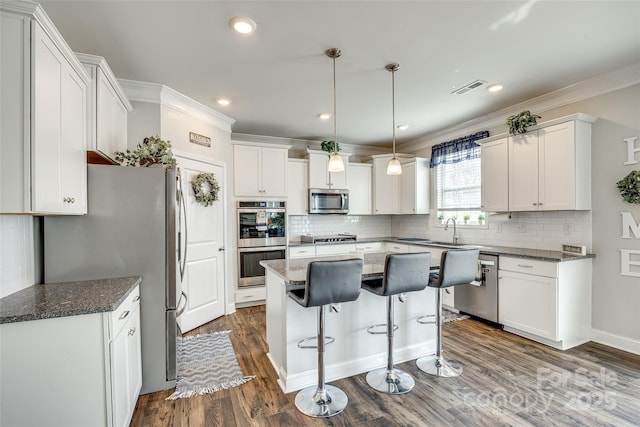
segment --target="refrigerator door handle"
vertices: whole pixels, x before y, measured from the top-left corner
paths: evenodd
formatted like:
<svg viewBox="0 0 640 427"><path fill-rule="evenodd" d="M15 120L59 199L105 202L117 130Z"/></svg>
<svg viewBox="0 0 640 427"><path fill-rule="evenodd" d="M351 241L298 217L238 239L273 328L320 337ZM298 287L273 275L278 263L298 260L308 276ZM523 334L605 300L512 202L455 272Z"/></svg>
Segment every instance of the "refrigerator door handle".
<svg viewBox="0 0 640 427"><path fill-rule="evenodd" d="M182 282L184 280L184 276L186 265L187 252L188 232L186 209L186 204L182 190L180 187L179 194L179 207L181 215L179 215L179 227L180 229L178 233L178 260L179 262L180 278ZM182 225L183 227L182 219L183 215L184 213L184 252L182 249Z"/></svg>
<svg viewBox="0 0 640 427"><path fill-rule="evenodd" d="M185 310L187 306L188 297L187 296L183 290L181 293L181 295L177 305L176 316L177 317L179 317ZM181 308L180 306L180 302L184 300L184 304Z"/></svg>

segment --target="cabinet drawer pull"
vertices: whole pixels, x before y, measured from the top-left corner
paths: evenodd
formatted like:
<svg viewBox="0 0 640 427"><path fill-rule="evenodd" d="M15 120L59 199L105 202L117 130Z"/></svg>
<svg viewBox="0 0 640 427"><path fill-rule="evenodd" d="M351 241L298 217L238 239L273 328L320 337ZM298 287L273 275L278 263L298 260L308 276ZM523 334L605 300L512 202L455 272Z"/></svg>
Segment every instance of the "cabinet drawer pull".
<svg viewBox="0 0 640 427"><path fill-rule="evenodd" d="M136 330L136 329L137 328L133 327L129 330L128 335L133 336L135 334Z"/></svg>
<svg viewBox="0 0 640 427"><path fill-rule="evenodd" d="M126 318L129 314L130 313L129 310L127 310L123 312L118 319L121 320Z"/></svg>
<svg viewBox="0 0 640 427"><path fill-rule="evenodd" d="M525 268L533 268L533 266L532 265L518 264L518 267Z"/></svg>

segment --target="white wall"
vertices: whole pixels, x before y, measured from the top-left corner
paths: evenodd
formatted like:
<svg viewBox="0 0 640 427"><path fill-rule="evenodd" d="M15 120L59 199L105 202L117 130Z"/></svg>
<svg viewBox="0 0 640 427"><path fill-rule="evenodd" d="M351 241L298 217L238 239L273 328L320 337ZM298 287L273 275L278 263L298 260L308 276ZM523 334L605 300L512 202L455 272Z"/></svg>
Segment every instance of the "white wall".
<svg viewBox="0 0 640 427"><path fill-rule="evenodd" d="M30 216L6 215L0 215L0 298L28 287L37 283L39 267L37 265L38 256L36 254L37 245L35 240L37 236L37 219Z"/></svg>

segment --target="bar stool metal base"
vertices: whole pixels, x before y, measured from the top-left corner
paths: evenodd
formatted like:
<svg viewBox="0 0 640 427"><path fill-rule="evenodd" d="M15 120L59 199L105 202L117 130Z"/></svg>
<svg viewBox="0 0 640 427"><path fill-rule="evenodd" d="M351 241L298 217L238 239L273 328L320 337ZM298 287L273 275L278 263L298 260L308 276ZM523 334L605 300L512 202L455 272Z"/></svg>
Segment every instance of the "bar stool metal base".
<svg viewBox="0 0 640 427"><path fill-rule="evenodd" d="M304 388L297 393L295 400L295 404L298 410L307 416L316 417L330 417L339 414L346 408L348 401L347 395L340 389L331 385L325 385L324 391L315 386Z"/></svg>
<svg viewBox="0 0 640 427"><path fill-rule="evenodd" d="M428 374L440 377L455 377L461 375L463 368L457 361L433 355L431 356L422 357L416 360L417 367L422 371Z"/></svg>
<svg viewBox="0 0 640 427"><path fill-rule="evenodd" d="M413 388L415 384L413 377L407 373L399 369L393 368L391 372L386 368L378 368L367 373L366 380L369 386L378 391L389 394L402 394L410 392Z"/></svg>

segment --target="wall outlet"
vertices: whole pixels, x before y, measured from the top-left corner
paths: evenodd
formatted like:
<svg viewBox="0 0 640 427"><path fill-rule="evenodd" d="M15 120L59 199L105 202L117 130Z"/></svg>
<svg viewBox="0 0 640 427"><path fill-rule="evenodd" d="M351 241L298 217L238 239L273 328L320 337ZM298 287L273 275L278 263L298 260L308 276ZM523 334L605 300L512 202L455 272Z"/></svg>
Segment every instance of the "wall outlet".
<svg viewBox="0 0 640 427"><path fill-rule="evenodd" d="M496 227L496 233L502 233L502 224L500 223L498 223Z"/></svg>
<svg viewBox="0 0 640 427"><path fill-rule="evenodd" d="M573 233L573 224L569 223L565 223L564 226L564 234L567 235L572 235Z"/></svg>

